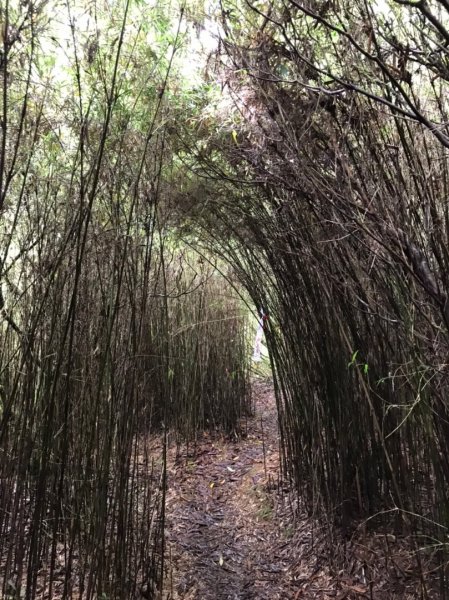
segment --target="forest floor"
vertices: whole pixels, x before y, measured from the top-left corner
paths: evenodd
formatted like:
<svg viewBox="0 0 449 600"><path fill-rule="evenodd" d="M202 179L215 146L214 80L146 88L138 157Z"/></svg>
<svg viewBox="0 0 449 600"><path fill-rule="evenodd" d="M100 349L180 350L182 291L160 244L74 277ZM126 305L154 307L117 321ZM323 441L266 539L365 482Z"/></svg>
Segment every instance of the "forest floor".
<svg viewBox="0 0 449 600"><path fill-rule="evenodd" d="M243 426L245 434L235 441L205 433L194 447L171 448L169 454L167 503L167 570L165 600L313 600L366 598L376 600L421 598L421 581L408 542L390 534L358 531L349 542L336 539L330 544L328 528L291 501L294 496L280 478L277 415L272 385L259 382L254 385L254 413ZM428 597L438 598L440 594L430 593Z"/></svg>

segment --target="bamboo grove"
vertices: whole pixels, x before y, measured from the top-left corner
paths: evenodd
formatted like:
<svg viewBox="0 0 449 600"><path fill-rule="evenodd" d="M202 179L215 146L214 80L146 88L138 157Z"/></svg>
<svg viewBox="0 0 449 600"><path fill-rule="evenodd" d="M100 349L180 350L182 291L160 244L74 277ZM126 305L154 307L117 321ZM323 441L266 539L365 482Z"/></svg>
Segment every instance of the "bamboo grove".
<svg viewBox="0 0 449 600"><path fill-rule="evenodd" d="M207 426L233 432L249 407L246 335L239 302L213 265L178 244L164 210L164 184L174 167L167 149L169 110L166 88L176 73L173 58L182 45L182 10L169 14L138 3L7 2L1 4L1 94L0 201L1 214L0 441L0 597L5 598L133 598L137 593L156 594L164 574L164 507L167 439L173 429L178 440L195 438L198 430Z"/></svg>
<svg viewBox="0 0 449 600"><path fill-rule="evenodd" d="M413 535L416 544L440 569L441 598L447 597L448 581L449 448L448 365L448 140L447 117L449 5L445 1L372 3L285 0L271 3L221 4L221 45L207 67L210 80L219 79L226 100L210 98L193 134L187 130L179 141L179 152L191 155L190 172L201 175L201 183L186 170L191 189L180 195L179 206L186 233L201 230L203 242L231 262L255 304L270 313L268 340L278 394L285 468L292 477L300 496L307 496L310 511L351 533L353 525L369 517L368 524ZM423 555L416 551L417 569Z"/></svg>
<svg viewBox="0 0 449 600"><path fill-rule="evenodd" d="M266 333L278 401L283 469L312 513L349 535L359 521L413 536L417 565L429 554L439 573L443 599L448 587L449 468L448 343L449 328L448 89L449 4L445 0L333 1L220 2L213 6L161 6L138 0L114 2L3 1L0 5L0 213L0 311L0 584L2 597L134 598L143 588L151 598L164 577L164 505L167 443L194 439L204 427L238 433L239 421L251 409L244 297L270 314ZM196 36L210 28L213 39L201 78L187 68Z"/></svg>

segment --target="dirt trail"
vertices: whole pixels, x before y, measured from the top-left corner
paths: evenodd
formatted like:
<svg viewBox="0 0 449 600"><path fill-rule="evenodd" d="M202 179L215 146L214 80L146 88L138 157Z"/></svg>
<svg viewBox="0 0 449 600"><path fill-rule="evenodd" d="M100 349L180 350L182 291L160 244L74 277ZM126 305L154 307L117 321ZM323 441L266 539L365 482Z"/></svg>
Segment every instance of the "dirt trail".
<svg viewBox="0 0 449 600"><path fill-rule="evenodd" d="M271 385L257 383L254 389L255 413L247 422L247 433L234 443L220 437L205 434L194 450L183 448L180 457L172 447L169 452L167 506L167 571L165 600L354 600L363 598L370 600L415 600L420 597L421 583L408 540L380 532L368 534L356 530L351 540L334 539L331 543L328 529L297 508L293 517L288 491L279 486L279 456L276 406ZM437 590L428 598L440 598Z"/></svg>
<svg viewBox="0 0 449 600"><path fill-rule="evenodd" d="M255 390L255 414L247 421L247 434L235 443L205 436L189 457L186 450L176 463L174 450L170 458L167 506L167 540L168 560L172 570L172 584L167 597L174 600L269 600L299 598L301 581L295 577L295 562L292 557L293 524L287 496L279 491L279 458L276 407L271 385L257 384ZM309 545L311 535L310 522L295 524L295 545L297 550L302 525L303 543ZM316 571L316 564L310 567Z"/></svg>

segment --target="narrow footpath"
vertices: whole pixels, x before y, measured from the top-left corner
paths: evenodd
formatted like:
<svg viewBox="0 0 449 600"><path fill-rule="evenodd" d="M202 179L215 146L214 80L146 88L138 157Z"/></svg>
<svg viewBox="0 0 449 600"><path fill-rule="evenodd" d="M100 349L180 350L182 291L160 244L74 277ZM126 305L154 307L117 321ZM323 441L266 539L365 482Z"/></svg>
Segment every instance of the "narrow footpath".
<svg viewBox="0 0 449 600"><path fill-rule="evenodd" d="M277 413L272 386L265 383L256 383L254 387L254 413L244 425L245 434L234 443L222 437L205 434L195 447L183 447L179 456L174 447L169 451L166 536L167 544L167 568L165 600L295 600L416 599L419 583L413 578L402 577L393 556L385 558L372 540L351 543L345 571L332 566L329 556L335 556L335 564L342 564L341 556L336 556L348 545L335 542L335 546L330 545L327 527L318 523L297 506L292 510L293 494L280 482ZM399 545L398 550L400 558L408 557ZM367 559L373 562L367 567Z"/></svg>

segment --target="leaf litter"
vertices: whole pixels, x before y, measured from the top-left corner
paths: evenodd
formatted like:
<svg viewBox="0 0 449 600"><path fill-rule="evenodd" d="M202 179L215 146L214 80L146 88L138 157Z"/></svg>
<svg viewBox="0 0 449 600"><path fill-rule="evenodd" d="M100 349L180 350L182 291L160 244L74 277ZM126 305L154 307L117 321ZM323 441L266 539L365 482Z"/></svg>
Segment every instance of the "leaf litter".
<svg viewBox="0 0 449 600"><path fill-rule="evenodd" d="M168 472L166 546L167 552L164 600L351 600L362 598L373 600L410 600L421 597L422 580L410 566L415 564L409 539L396 539L392 548L391 537L379 534L360 532L347 541L336 533L330 537L329 527L307 513L297 496L281 478L276 404L272 386L259 381L254 385L255 413L246 423L246 434L237 441L208 433L199 440L193 455L191 447L170 448L168 455ZM427 598L439 598L438 592L430 586ZM394 566L402 563L409 565L401 571Z"/></svg>

